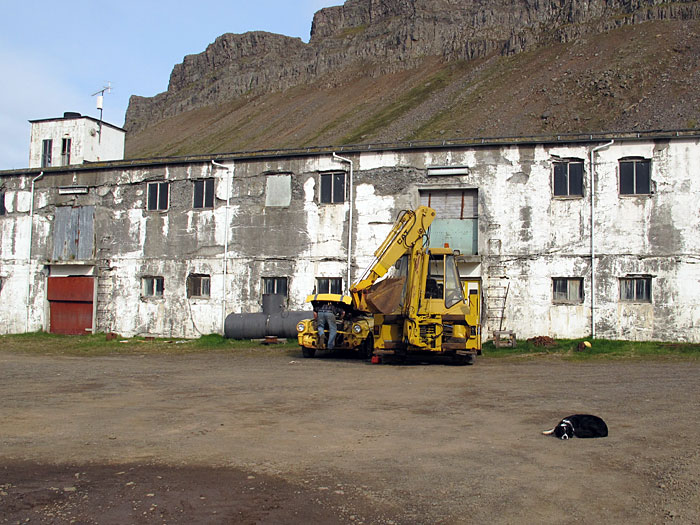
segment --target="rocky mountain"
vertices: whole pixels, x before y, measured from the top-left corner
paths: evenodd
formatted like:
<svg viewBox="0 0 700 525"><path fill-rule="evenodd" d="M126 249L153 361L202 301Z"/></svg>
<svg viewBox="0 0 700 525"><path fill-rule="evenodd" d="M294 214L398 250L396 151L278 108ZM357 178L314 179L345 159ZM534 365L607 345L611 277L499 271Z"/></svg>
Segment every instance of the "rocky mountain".
<svg viewBox="0 0 700 525"><path fill-rule="evenodd" d="M262 32L222 35L201 54L187 56L173 69L167 91L151 98L132 96L126 116L127 157L197 154L292 147L477 136L503 136L617 130L700 128L700 0L364 0L347 0L344 5L320 10L314 15L310 41Z"/></svg>

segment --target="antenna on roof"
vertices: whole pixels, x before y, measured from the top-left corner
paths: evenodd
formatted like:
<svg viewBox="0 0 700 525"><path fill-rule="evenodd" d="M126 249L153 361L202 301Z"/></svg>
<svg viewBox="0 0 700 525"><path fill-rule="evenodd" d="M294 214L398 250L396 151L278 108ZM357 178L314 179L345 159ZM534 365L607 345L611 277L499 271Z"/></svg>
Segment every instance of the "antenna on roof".
<svg viewBox="0 0 700 525"><path fill-rule="evenodd" d="M103 115L103 108L104 94L106 91L109 95L112 89L111 85L111 81L108 81L106 86L92 94L92 96L97 96L96 108L100 111L99 126L99 131L98 129L99 136L99 140L101 143L101 134Z"/></svg>

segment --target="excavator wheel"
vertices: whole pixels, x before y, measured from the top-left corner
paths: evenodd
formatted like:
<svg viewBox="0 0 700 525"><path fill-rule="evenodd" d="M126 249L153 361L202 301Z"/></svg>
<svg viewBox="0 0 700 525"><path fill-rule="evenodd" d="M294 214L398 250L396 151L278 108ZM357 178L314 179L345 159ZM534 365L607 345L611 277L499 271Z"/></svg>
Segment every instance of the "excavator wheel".
<svg viewBox="0 0 700 525"><path fill-rule="evenodd" d="M302 353L304 358L313 358L315 355L315 351L317 351L313 348L302 347Z"/></svg>

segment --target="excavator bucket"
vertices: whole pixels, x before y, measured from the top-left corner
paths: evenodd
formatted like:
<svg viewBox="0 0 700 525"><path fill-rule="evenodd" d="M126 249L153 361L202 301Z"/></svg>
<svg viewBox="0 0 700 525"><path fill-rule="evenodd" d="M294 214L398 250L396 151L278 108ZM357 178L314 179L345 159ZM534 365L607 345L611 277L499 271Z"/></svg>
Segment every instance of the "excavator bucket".
<svg viewBox="0 0 700 525"><path fill-rule="evenodd" d="M368 310L374 313L389 314L398 313L400 308L404 285L405 281L405 277L388 278L378 282L373 285L363 293L363 298L368 307Z"/></svg>

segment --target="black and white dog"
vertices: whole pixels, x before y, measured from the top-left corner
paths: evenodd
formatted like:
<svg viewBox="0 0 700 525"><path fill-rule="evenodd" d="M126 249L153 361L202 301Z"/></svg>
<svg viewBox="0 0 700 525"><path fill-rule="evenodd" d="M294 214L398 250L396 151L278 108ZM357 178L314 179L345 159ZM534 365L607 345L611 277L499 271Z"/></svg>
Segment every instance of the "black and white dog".
<svg viewBox="0 0 700 525"><path fill-rule="evenodd" d="M608 429L606 423L599 417L593 415L583 414L576 414L563 419L552 429L542 433L546 435L554 435L561 439L568 439L573 437L586 438L595 438L608 436Z"/></svg>

